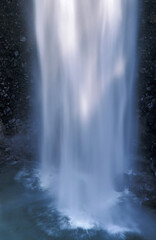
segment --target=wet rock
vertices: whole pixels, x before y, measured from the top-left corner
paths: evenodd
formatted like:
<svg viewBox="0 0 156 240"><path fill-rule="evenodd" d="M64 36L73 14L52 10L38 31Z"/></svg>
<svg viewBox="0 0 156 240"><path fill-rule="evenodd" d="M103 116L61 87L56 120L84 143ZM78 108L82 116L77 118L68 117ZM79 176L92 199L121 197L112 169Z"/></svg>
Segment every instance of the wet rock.
<svg viewBox="0 0 156 240"><path fill-rule="evenodd" d="M14 53L15 57L19 56L19 51L15 51Z"/></svg>
<svg viewBox="0 0 156 240"><path fill-rule="evenodd" d="M6 149L5 147L5 152L10 152L11 150L11 148L7 147Z"/></svg>
<svg viewBox="0 0 156 240"><path fill-rule="evenodd" d="M156 21L155 23L156 15L154 10L155 8L155 1L147 1L143 0L140 12L140 17L144 20L140 22L139 29L139 50L140 56L138 84L139 95L139 99L138 104L140 111L139 110L140 138L140 152L142 156L142 162L140 165L140 169L143 168L139 173L141 175L140 181L136 179L136 184L133 182L136 194L143 196L148 196L149 200L155 195L156 197L156 190L154 186L156 185L155 179L156 173L156 111L155 113L156 105L156 98L155 100L156 92L155 88L156 84L156 64L155 55L156 51L155 38L156 31L155 33ZM138 190L137 184L143 185Z"/></svg>
<svg viewBox="0 0 156 240"><path fill-rule="evenodd" d="M9 124L11 124L15 123L16 120L14 119L16 118L9 120Z"/></svg>
<svg viewBox="0 0 156 240"><path fill-rule="evenodd" d="M151 201L153 200L146 200L142 202L142 205L148 207L152 209L155 209L156 211L156 201L155 200Z"/></svg>
<svg viewBox="0 0 156 240"><path fill-rule="evenodd" d="M5 127L1 119L0 120L0 138L3 138L4 137Z"/></svg>
<svg viewBox="0 0 156 240"><path fill-rule="evenodd" d="M155 174L153 175L156 176L156 163L155 159L152 159L151 157L151 162L150 167L151 171Z"/></svg>
<svg viewBox="0 0 156 240"><path fill-rule="evenodd" d="M31 16L31 0L26 1L24 0L0 0L0 13L1 17L0 26L1 29L0 34L0 116L5 126L5 130L6 134L15 134L20 129L21 125L18 128L16 121L12 122L12 119L20 119L23 124L28 120L31 107L29 99L25 98L28 96L30 87L32 90L31 63L32 50L31 41L31 35L27 36L27 24L25 16L27 15L27 11L29 12L29 16Z"/></svg>
<svg viewBox="0 0 156 240"><path fill-rule="evenodd" d="M21 42L26 42L26 37L24 36L23 35L20 39Z"/></svg>

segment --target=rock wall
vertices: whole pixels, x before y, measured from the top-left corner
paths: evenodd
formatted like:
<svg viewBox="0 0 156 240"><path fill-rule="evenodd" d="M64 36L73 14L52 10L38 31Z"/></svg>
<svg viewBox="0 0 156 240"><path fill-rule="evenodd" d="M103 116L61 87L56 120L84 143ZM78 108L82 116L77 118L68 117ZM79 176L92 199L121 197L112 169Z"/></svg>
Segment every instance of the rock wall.
<svg viewBox="0 0 156 240"><path fill-rule="evenodd" d="M25 122L30 112L31 101L30 94L30 90L32 82L31 71L31 61L32 51L33 45L31 36L28 33L28 29L27 18L32 16L29 16L30 5L30 1L20 0L0 0L0 18L1 16L0 25L0 123L1 135L3 130L6 134L13 134L18 132L22 129Z"/></svg>
<svg viewBox="0 0 156 240"><path fill-rule="evenodd" d="M145 0L140 2L140 7L139 34L138 49L139 61L138 74L139 72L138 85L138 94L139 118L140 132L139 130L140 136L140 151L142 156L142 160L145 165L147 171L151 171L156 177L156 0Z"/></svg>

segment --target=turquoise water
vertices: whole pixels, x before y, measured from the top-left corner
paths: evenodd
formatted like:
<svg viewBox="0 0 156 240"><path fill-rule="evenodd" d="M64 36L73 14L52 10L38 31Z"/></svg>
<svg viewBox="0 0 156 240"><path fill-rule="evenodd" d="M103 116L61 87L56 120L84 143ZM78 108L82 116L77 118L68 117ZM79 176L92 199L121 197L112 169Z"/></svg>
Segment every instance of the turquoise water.
<svg viewBox="0 0 156 240"><path fill-rule="evenodd" d="M55 209L55 203L51 199L46 190L41 189L38 181L39 175L38 170L31 167L22 167L18 165L10 165L0 169L0 183L1 181L0 190L0 239L3 240L81 240L79 239L88 240L118 240L122 239L129 240L141 240L154 239L154 233L151 232L151 236L144 238L145 233L142 234L130 232L119 232L115 234L111 234L97 227L88 230L80 228L74 228L70 225L70 221L65 217L60 215ZM146 219L146 234L151 231L148 227L148 219ZM139 223L142 228L144 228L143 224ZM137 218L137 222L141 221ZM153 228L151 223L151 230Z"/></svg>

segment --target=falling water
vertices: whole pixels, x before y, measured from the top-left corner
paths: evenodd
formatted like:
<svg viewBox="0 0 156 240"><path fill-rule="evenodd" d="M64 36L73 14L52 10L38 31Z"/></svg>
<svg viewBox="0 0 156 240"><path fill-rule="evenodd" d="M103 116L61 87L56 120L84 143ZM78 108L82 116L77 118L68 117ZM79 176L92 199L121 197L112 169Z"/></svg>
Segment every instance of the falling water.
<svg viewBox="0 0 156 240"><path fill-rule="evenodd" d="M127 170L134 154L134 142L136 138L136 129L134 109L135 97L135 72L136 30L137 0L35 0L35 19L36 35L40 62L42 86L42 135L41 158L41 177L42 185L48 188L56 200L58 210L72 219L76 225L89 227L91 223L99 221L110 222L114 215L114 206L120 194L117 190L116 181L120 186L123 173Z"/></svg>

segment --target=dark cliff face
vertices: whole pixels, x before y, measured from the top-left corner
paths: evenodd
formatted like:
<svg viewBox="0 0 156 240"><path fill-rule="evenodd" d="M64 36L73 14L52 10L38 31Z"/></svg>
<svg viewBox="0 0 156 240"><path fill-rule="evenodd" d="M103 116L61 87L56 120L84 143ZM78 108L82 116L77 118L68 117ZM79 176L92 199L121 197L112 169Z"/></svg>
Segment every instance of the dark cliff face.
<svg viewBox="0 0 156 240"><path fill-rule="evenodd" d="M138 84L138 98L139 114L140 136L140 151L144 159L143 160L147 165L148 170L153 172L156 176L156 0L145 0L140 2L140 7L141 11L140 11L139 34L138 49L139 57L139 64L138 71L139 75Z"/></svg>
<svg viewBox="0 0 156 240"><path fill-rule="evenodd" d="M30 6L29 0L28 1L22 0L0 0L0 18L1 16L0 25L0 119L0 123L1 127L6 134L12 134L18 132L29 114L31 101L29 94L30 94L31 82L31 68L30 66L31 62L32 48L33 46L30 35L28 33L28 27L27 23L28 13Z"/></svg>

